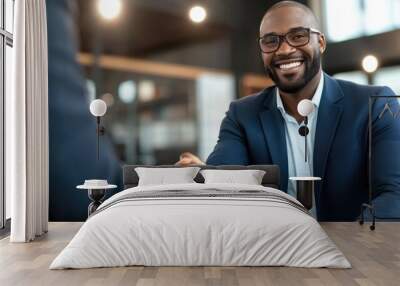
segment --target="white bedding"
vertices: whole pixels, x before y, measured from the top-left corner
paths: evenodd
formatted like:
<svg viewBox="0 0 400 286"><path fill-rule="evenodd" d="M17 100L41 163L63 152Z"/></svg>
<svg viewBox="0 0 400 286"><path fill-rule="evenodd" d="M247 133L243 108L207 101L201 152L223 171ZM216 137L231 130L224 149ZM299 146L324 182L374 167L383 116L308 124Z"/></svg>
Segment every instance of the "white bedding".
<svg viewBox="0 0 400 286"><path fill-rule="evenodd" d="M293 197L275 189L251 185L227 184L193 184L135 187L119 193L110 198L99 207L98 213L88 219L65 249L61 252L51 264L50 269L104 267L135 265L156 266L203 266L207 265L222 266L280 266L350 268L350 264L341 252L330 239L315 219L300 209L284 201L300 204ZM282 198L279 200L247 197L193 197L187 196L167 198L146 198L117 201L122 198L144 193L136 192L155 191L163 192L169 190L196 191L205 193L209 190L228 191L251 190L265 191L269 195Z"/></svg>

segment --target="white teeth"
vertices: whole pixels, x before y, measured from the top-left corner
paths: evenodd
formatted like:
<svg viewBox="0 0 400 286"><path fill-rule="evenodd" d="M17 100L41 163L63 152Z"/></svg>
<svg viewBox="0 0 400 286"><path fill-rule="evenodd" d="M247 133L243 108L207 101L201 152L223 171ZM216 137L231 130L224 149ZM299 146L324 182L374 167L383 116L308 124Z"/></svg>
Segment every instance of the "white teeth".
<svg viewBox="0 0 400 286"><path fill-rule="evenodd" d="M287 64L283 64L279 65L279 68L282 69L289 69L300 66L301 64L301 62L299 61L295 61L297 62L292 62Z"/></svg>

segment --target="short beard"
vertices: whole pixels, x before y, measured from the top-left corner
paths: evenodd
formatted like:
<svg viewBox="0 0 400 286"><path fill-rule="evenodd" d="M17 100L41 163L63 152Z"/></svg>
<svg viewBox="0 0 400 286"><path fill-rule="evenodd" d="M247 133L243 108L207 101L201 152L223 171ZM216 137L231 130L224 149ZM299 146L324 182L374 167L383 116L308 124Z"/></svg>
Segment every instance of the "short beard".
<svg viewBox="0 0 400 286"><path fill-rule="evenodd" d="M321 57L320 50L316 49L314 58L311 63L311 65L309 60L304 60L305 70L303 78L292 84L288 85L283 84L280 80L274 69L270 67L265 67L266 72L280 90L286 93L297 93L307 85L315 76L319 72L321 63Z"/></svg>

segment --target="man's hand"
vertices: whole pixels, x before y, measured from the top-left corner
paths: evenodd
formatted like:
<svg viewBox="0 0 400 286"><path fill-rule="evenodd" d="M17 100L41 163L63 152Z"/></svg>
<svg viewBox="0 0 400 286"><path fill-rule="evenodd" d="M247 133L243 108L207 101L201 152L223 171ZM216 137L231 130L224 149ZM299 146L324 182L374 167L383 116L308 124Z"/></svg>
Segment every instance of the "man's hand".
<svg viewBox="0 0 400 286"><path fill-rule="evenodd" d="M189 152L185 152L181 154L179 158L179 161L174 164L180 166L199 165L205 165L205 163L200 160L197 156Z"/></svg>

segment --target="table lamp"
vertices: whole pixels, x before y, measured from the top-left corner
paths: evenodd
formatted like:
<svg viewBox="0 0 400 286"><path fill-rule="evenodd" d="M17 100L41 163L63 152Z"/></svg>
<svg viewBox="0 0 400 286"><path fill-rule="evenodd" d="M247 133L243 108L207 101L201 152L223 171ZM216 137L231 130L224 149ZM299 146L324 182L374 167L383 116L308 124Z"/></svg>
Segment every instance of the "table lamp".
<svg viewBox="0 0 400 286"><path fill-rule="evenodd" d="M290 180L296 181L296 188L297 192L296 196L297 200L301 202L304 206L306 208L309 210L313 207L313 197L315 182L322 179L318 177L309 176L311 177L290 177ZM303 99L298 103L297 110L300 115L304 117L304 124L300 126L299 131L298 129L299 134L305 138L305 163L308 159L307 142L307 135L309 134L308 121L308 116L315 110L314 105L311 100Z"/></svg>
<svg viewBox="0 0 400 286"><path fill-rule="evenodd" d="M101 135L104 135L105 131L104 127L100 125L101 121L101 117L105 114L107 110L107 106L105 102L104 101L100 99L96 99L91 102L90 107L90 111L92 115L96 117L97 126L96 130L97 136L97 158L99 161L99 146L100 142L99 140Z"/></svg>
<svg viewBox="0 0 400 286"><path fill-rule="evenodd" d="M302 116L304 117L304 125L302 125L299 129L299 134L305 138L305 162L307 162L308 156L307 151L308 153L307 146L307 135L309 134L308 121L308 115L312 113L314 111L314 107L313 102L307 99L303 99L305 100L301 100L297 107L298 113Z"/></svg>

